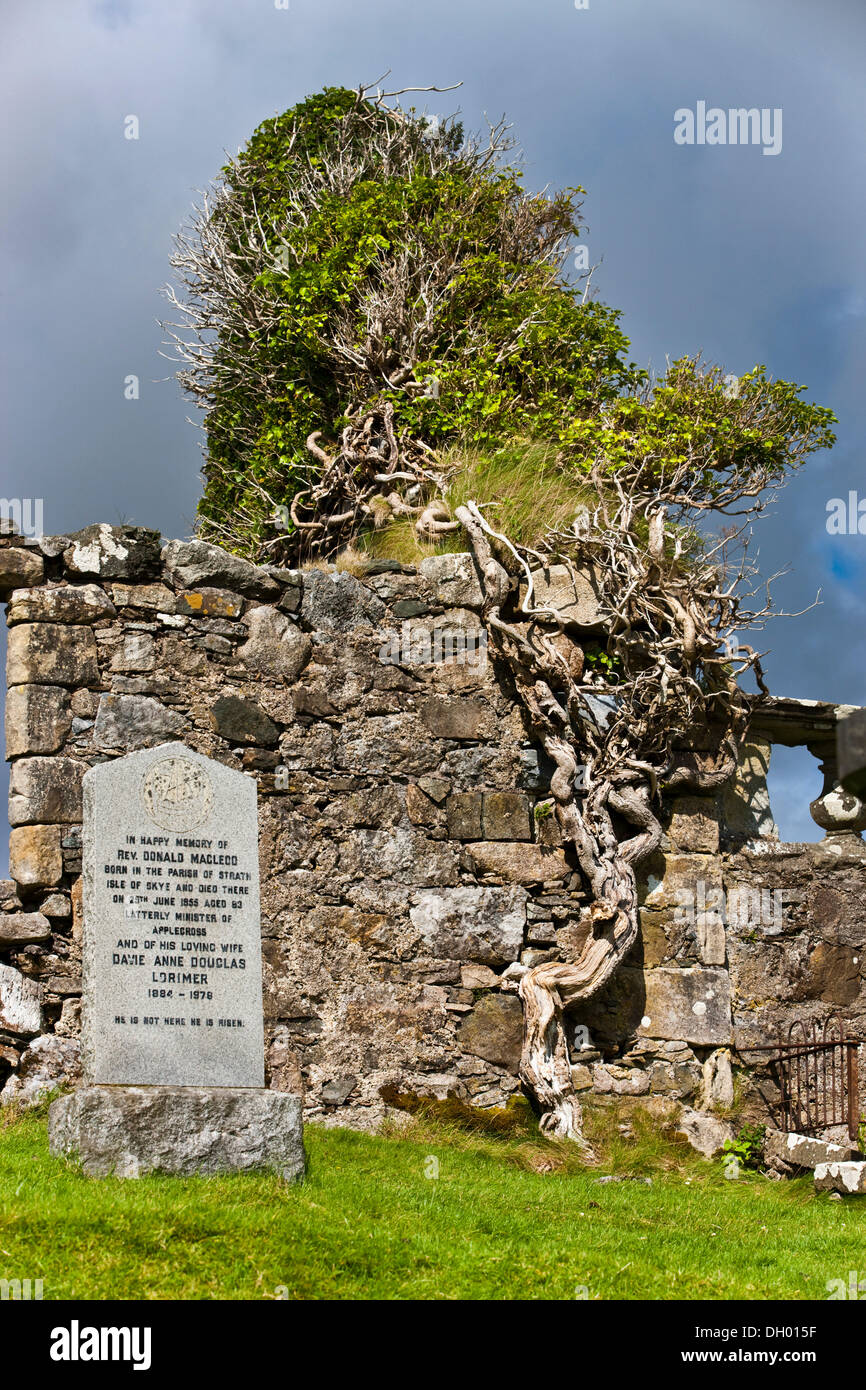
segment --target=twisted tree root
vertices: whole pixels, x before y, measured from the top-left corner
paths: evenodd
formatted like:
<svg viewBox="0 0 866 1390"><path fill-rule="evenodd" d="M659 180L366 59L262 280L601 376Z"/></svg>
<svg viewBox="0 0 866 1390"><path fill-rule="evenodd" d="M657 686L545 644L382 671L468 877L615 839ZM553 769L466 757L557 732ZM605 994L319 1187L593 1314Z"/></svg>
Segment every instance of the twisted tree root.
<svg viewBox="0 0 866 1390"><path fill-rule="evenodd" d="M455 512L470 540L484 595L482 610L497 654L507 663L531 731L555 766L550 786L562 842L572 846L593 900L578 922L580 943L575 959L543 963L527 971L518 987L525 1017L520 1077L540 1106L542 1132L576 1141L589 1154L592 1150L584 1135L582 1111L572 1080L566 1024L567 1013L599 992L629 953L638 935L639 919L635 865L658 848L663 831L651 803L663 779L669 787L717 787L732 773L743 722L737 707L721 745L718 765L709 771L677 766L675 757L663 756L658 766L640 757L642 739L623 737L617 745L596 726L562 656L551 640L528 641L520 627L504 619L501 613L515 586L491 544L499 542L529 574L527 558L488 526L476 505L470 503ZM682 628L679 645L688 682L689 661L693 660L696 626L685 606L676 602L669 606ZM612 821L614 812L635 828L634 834L620 841ZM579 764L591 769L590 784L576 785ZM658 522L653 527L652 548L658 554L661 531ZM531 578L523 610L531 601ZM659 648L671 639L658 637Z"/></svg>

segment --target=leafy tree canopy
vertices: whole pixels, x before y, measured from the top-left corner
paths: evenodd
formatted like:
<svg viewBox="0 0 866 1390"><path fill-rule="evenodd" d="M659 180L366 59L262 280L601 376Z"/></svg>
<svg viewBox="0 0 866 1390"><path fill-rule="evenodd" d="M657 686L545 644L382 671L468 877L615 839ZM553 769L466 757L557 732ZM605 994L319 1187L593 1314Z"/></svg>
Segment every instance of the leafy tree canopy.
<svg viewBox="0 0 866 1390"><path fill-rule="evenodd" d="M761 366L743 378L734 398L719 371L707 372L693 359L681 359L656 383L630 361L619 312L596 301L564 274L566 251L581 231L580 187L550 195L525 192L504 124L492 128L486 141L467 137L456 118L439 123L358 92L331 87L261 125L220 177L174 256L188 292L182 308L196 341L184 340L183 384L204 407L207 445L199 529L237 550L260 558L279 528L290 554L303 541L286 509L325 464L306 447L310 434L335 442L352 422L389 407L396 441L419 441L434 452L453 445L489 454L523 436L554 446L558 468L567 479L584 477L596 465L627 472L636 486L650 477L687 475L709 502L725 494L730 479L751 473L771 484L810 450L832 443L831 412L802 402L802 387L768 380ZM360 505L348 531L370 529L374 518ZM343 526L330 539L336 548L348 535Z"/></svg>

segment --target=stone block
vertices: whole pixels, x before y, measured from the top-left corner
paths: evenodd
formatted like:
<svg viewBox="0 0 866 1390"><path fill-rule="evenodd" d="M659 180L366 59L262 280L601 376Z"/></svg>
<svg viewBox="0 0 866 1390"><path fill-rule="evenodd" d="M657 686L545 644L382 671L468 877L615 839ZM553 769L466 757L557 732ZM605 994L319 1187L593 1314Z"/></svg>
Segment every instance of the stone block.
<svg viewBox="0 0 866 1390"><path fill-rule="evenodd" d="M639 912L640 924L640 942L642 953L642 962L647 970L667 963L676 958L678 949L677 936L682 929L674 928L670 920L670 912L640 908Z"/></svg>
<svg viewBox="0 0 866 1390"><path fill-rule="evenodd" d="M866 1161L820 1163L815 1169L815 1187L817 1191L831 1191L846 1195L866 1194Z"/></svg>
<svg viewBox="0 0 866 1390"><path fill-rule="evenodd" d="M341 844L339 859L339 872L353 879L367 878L381 882L390 878L396 882L424 887L431 885L451 885L459 882L454 847L445 842L433 841L421 832L400 827L386 829L356 829Z"/></svg>
<svg viewBox="0 0 866 1390"><path fill-rule="evenodd" d="M557 951L552 947L543 949L533 946L525 949L521 952L520 961L530 969L542 964L548 963L557 959Z"/></svg>
<svg viewBox="0 0 866 1390"><path fill-rule="evenodd" d="M650 1091L655 1094L668 1096L671 1100L683 1100L694 1095L700 1085L701 1073L697 1064L681 1063L665 1060L654 1061L650 1068Z"/></svg>
<svg viewBox="0 0 866 1390"><path fill-rule="evenodd" d="M325 1083L320 1092L320 1098L326 1105L339 1106L345 1104L357 1086L358 1078L354 1075L347 1075L334 1078Z"/></svg>
<svg viewBox="0 0 866 1390"><path fill-rule="evenodd" d="M452 694L463 688L479 685L487 670L487 634L476 613L469 609L453 608L442 614L416 617L413 621L402 621L399 632L389 630L388 639L379 647L378 660L384 664L413 667L416 675L423 674L429 680L445 685Z"/></svg>
<svg viewBox="0 0 866 1390"><path fill-rule="evenodd" d="M7 656L7 685L36 684L52 684L64 686L90 686L96 684L99 678L95 636L90 628L49 623L21 623L9 630Z"/></svg>
<svg viewBox="0 0 866 1390"><path fill-rule="evenodd" d="M188 616L218 618L233 620L241 616L244 606L244 599L239 595L229 590L204 586L178 594L174 606L174 612Z"/></svg>
<svg viewBox="0 0 866 1390"><path fill-rule="evenodd" d="M61 847L61 827L57 825L30 825L11 829L9 840L9 871L15 882L23 888L52 887L60 883L63 875L63 863Z"/></svg>
<svg viewBox="0 0 866 1390"><path fill-rule="evenodd" d="M719 826L715 800L703 797L680 797L672 802L672 813L668 831L671 842L677 850L692 853L717 853L719 846Z"/></svg>
<svg viewBox="0 0 866 1390"><path fill-rule="evenodd" d="M392 605L392 612L394 617L404 619L424 616L430 613L430 605L421 600L412 598L397 599Z"/></svg>
<svg viewBox="0 0 866 1390"><path fill-rule="evenodd" d="M731 1053L728 1048L720 1048L711 1053L702 1066L701 1089L702 1108L711 1109L718 1107L730 1108L734 1103L735 1092Z"/></svg>
<svg viewBox="0 0 866 1390"><path fill-rule="evenodd" d="M73 717L68 691L61 685L29 685L11 686L7 694L5 715L6 735L6 759L35 754L54 753L64 742L71 729Z"/></svg>
<svg viewBox="0 0 866 1390"><path fill-rule="evenodd" d="M847 1163L859 1158L858 1151L852 1147L828 1142L815 1137L769 1129L765 1136L764 1145L764 1155L767 1160L777 1159L796 1168L816 1170L819 1165Z"/></svg>
<svg viewBox="0 0 866 1390"><path fill-rule="evenodd" d="M534 815L535 835L536 841L539 845L549 848L556 848L563 845L563 834L551 801L536 804Z"/></svg>
<svg viewBox="0 0 866 1390"><path fill-rule="evenodd" d="M346 633L362 627L378 626L386 617L387 609L373 591L348 572L311 570L303 574L303 594L300 610L301 619L314 630L331 633Z"/></svg>
<svg viewBox="0 0 866 1390"><path fill-rule="evenodd" d="M414 825L426 825L431 826L435 824L440 813L435 803L421 788L419 784L409 783L406 789L406 808L409 819Z"/></svg>
<svg viewBox="0 0 866 1390"><path fill-rule="evenodd" d="M645 989L644 1011L638 1031L641 1036L702 1045L726 1046L732 1039L730 979L726 971L718 969L681 969L661 967L644 973Z"/></svg>
<svg viewBox="0 0 866 1390"><path fill-rule="evenodd" d="M0 880L0 911L5 912L18 911L22 909L22 903L18 895L16 883L11 879Z"/></svg>
<svg viewBox="0 0 866 1390"><path fill-rule="evenodd" d="M33 1038L21 1056L17 1072L8 1079L0 1094L0 1104L14 1104L23 1108L31 1108L37 1105L52 1091L61 1086L72 1084L80 1078L80 1045L78 1039L49 1033Z"/></svg>
<svg viewBox="0 0 866 1390"><path fill-rule="evenodd" d="M154 639L148 632L130 631L123 634L122 640L113 651L110 666L111 672L138 673L153 671L156 660L156 648Z"/></svg>
<svg viewBox="0 0 866 1390"><path fill-rule="evenodd" d="M305 1083L298 1054L292 1045L290 1031L284 1024L275 1029L267 1055L267 1066L266 1071L269 1078L267 1089L293 1094L303 1099L305 1092Z"/></svg>
<svg viewBox="0 0 866 1390"><path fill-rule="evenodd" d="M41 991L38 984L10 965L0 965L0 1032L7 1032L17 1036L35 1035L42 1031Z"/></svg>
<svg viewBox="0 0 866 1390"><path fill-rule="evenodd" d="M292 693L292 702L294 713L299 716L305 716L317 719L321 719L335 716L338 711L328 691L320 687L308 686L297 686Z"/></svg>
<svg viewBox="0 0 866 1390"><path fill-rule="evenodd" d="M70 700L70 708L74 717L84 720L94 719L98 709L99 697L98 693L90 690L80 689L72 692Z"/></svg>
<svg viewBox="0 0 866 1390"><path fill-rule="evenodd" d="M462 1051L505 1068L515 1076L518 1072L521 1058L523 1035L523 1011L521 1001L513 995L492 994L484 997L460 1025L457 1036L459 1045Z"/></svg>
<svg viewBox="0 0 866 1390"><path fill-rule="evenodd" d="M498 966L517 960L522 947L526 916L527 893L521 888L493 888L463 886L429 890L415 894L410 914L412 924L420 934L430 955L446 959Z"/></svg>
<svg viewBox="0 0 866 1390"><path fill-rule="evenodd" d="M666 1040L672 1043L693 1043L703 1046L726 1046L730 1044L732 1028L729 975L722 969L682 969L662 967L645 971L638 966L628 965L620 968L600 991L581 1006L580 1018L605 1045L618 1043L631 1036Z"/></svg>
<svg viewBox="0 0 866 1390"><path fill-rule="evenodd" d="M494 792L483 793L483 834L472 838L482 838L489 841L515 841L531 839L530 803L528 798L524 793L517 791Z"/></svg>
<svg viewBox="0 0 866 1390"><path fill-rule="evenodd" d="M17 949L28 944L38 944L51 940L51 926L48 920L41 912L32 913L0 913L0 949Z"/></svg>
<svg viewBox="0 0 866 1390"><path fill-rule="evenodd" d="M493 875L502 878L511 883L530 884L567 878L570 872L563 849L549 848L530 843L482 841L465 845L465 852L474 872Z"/></svg>
<svg viewBox="0 0 866 1390"><path fill-rule="evenodd" d="M709 911L696 913L696 928L699 957L703 964L710 965L724 965L726 957L726 939L724 919L717 913Z"/></svg>
<svg viewBox="0 0 866 1390"><path fill-rule="evenodd" d="M533 608L552 608L564 622L595 631L603 626L608 615L600 600L598 579L594 573L575 569L573 574L566 565L553 565L546 569L533 571ZM522 584L520 591L521 603L525 597L527 590L526 584Z"/></svg>
<svg viewBox="0 0 866 1390"><path fill-rule="evenodd" d="M725 1141L734 1139L734 1125L703 1112L688 1109L684 1109L679 1120L677 1131L685 1136L693 1148L708 1158L712 1158L723 1150Z"/></svg>
<svg viewBox="0 0 866 1390"><path fill-rule="evenodd" d="M100 699L93 735L95 744L101 748L126 752L152 747L172 738L184 730L186 721L180 713L161 704L158 700L148 696L113 694L103 694Z"/></svg>
<svg viewBox="0 0 866 1390"><path fill-rule="evenodd" d="M200 540L187 541L173 540L166 547L162 557L167 577L176 589L191 590L202 588L223 588L247 598L267 601L278 598L281 592L280 585L261 568L213 544Z"/></svg>
<svg viewBox="0 0 866 1390"><path fill-rule="evenodd" d="M528 926L526 938L528 944L534 946L553 946L556 941L556 931L550 919L533 920Z"/></svg>
<svg viewBox="0 0 866 1390"><path fill-rule="evenodd" d="M71 915L71 905L69 897L63 893L53 893L41 903L40 910L45 917L53 919L65 919Z"/></svg>
<svg viewBox="0 0 866 1390"><path fill-rule="evenodd" d="M277 606L280 611L289 614L296 614L299 612L302 598L302 590L299 576L297 583L286 588Z"/></svg>
<svg viewBox="0 0 866 1390"><path fill-rule="evenodd" d="M268 746L276 744L279 738L279 729L256 701L235 696L221 696L213 705L211 715L214 728L219 735L231 742Z"/></svg>
<svg viewBox="0 0 866 1390"><path fill-rule="evenodd" d="M422 708L422 720L432 737L460 740L477 740L490 739L495 736L495 722L492 709L483 701L475 699L459 699L438 696L427 699Z"/></svg>
<svg viewBox="0 0 866 1390"><path fill-rule="evenodd" d="M13 590L41 584L44 572L44 561L40 553L27 549L10 547L0 549L0 600L5 600Z"/></svg>
<svg viewBox="0 0 866 1390"><path fill-rule="evenodd" d="M175 613L175 594L162 583L143 584L139 585L116 583L108 586L116 609L130 607L159 612L168 615Z"/></svg>
<svg viewBox="0 0 866 1390"><path fill-rule="evenodd" d="M140 581L157 577L160 570L161 538L158 532L145 528L129 526L112 526L106 523L97 523L84 528L69 537L69 544L63 554L65 568L70 574L111 579Z"/></svg>
<svg viewBox="0 0 866 1390"><path fill-rule="evenodd" d="M473 558L468 552L427 557L420 562L419 572L431 587L436 601L446 606L474 608L482 606L483 597Z"/></svg>
<svg viewBox="0 0 866 1390"><path fill-rule="evenodd" d="M477 840L482 837L482 792L454 792L447 798L446 809L448 836L454 839Z"/></svg>
<svg viewBox="0 0 866 1390"><path fill-rule="evenodd" d="M694 910L699 903L712 907L717 901L721 904L723 888L720 862L717 858L705 855L668 853L664 855L655 854L642 870L639 886L639 895L642 905L655 910L671 907L677 907Z"/></svg>
<svg viewBox="0 0 866 1390"><path fill-rule="evenodd" d="M860 970L862 949L821 941L808 958L808 997L819 999L825 1003L843 1006L851 1005L858 999L865 985Z"/></svg>
<svg viewBox="0 0 866 1390"><path fill-rule="evenodd" d="M593 1089L600 1094L631 1095L636 1096L648 1094L650 1090L650 1074L640 1068L634 1068L597 1064L592 1069Z"/></svg>
<svg viewBox="0 0 866 1390"><path fill-rule="evenodd" d="M808 977L807 940L801 934L780 942L757 940L741 940L730 932L728 938L729 968L740 1011L746 1001L754 1001L753 1005L788 1000L801 1001L805 994L804 984ZM778 1031L774 1025L771 1037Z"/></svg>
<svg viewBox="0 0 866 1390"><path fill-rule="evenodd" d="M478 989L490 989L499 987L499 977L487 966L475 962L461 966L460 975L462 988L473 990Z"/></svg>
<svg viewBox="0 0 866 1390"><path fill-rule="evenodd" d="M163 640L161 665L163 669L178 675L204 675L208 670L208 660L205 651L172 634ZM121 692L124 693L141 693L139 691ZM178 621L187 621L178 617Z"/></svg>
<svg viewBox="0 0 866 1390"><path fill-rule="evenodd" d="M237 649L237 661L255 674L277 676L290 683L295 681L308 663L312 652L312 641L289 618L270 607L260 606L250 610L243 620L249 631L248 639Z"/></svg>
<svg viewBox="0 0 866 1390"><path fill-rule="evenodd" d="M10 626L23 622L46 622L64 624L88 624L115 616L115 608L108 596L99 586L92 584L78 585L63 585L51 588L35 588L18 590L10 601L8 611L8 622Z"/></svg>
<svg viewBox="0 0 866 1390"><path fill-rule="evenodd" d="M114 1176L133 1178L152 1172L190 1175L257 1169L273 1170L289 1181L302 1178L305 1170L301 1097L287 1093L254 1088L227 1088L86 1086L52 1103L49 1114L49 1144L52 1155L78 1156L85 1174L94 1177Z"/></svg>
<svg viewBox="0 0 866 1390"><path fill-rule="evenodd" d="M418 778L418 785L425 794L438 805L445 801L450 789L450 782L444 779L431 776L423 776Z"/></svg>
<svg viewBox="0 0 866 1390"><path fill-rule="evenodd" d="M10 777L9 806L9 821L12 826L35 824L81 822L82 802L81 784L86 765L74 759L62 757L24 757L13 762Z"/></svg>

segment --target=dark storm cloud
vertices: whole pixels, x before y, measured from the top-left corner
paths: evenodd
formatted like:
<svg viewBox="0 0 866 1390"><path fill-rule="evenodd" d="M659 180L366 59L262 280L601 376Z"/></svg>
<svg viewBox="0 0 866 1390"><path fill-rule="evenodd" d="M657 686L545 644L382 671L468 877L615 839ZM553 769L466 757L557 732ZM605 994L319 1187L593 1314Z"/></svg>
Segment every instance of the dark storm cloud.
<svg viewBox="0 0 866 1390"><path fill-rule="evenodd" d="M44 496L46 530L61 531L124 516L177 536L191 528L198 488L199 445L160 348L158 287L167 279L171 237L195 195L261 120L323 86L371 81L390 67L393 85L465 82L460 94L420 96L417 103L443 115L460 105L471 127L507 112L525 152L528 186L585 184L588 241L601 297L622 309L636 359L662 369L665 358L698 349L738 374L759 361L801 383L841 416L839 449L802 472L759 533L763 570L795 565L778 590L784 607L799 609L823 586L823 606L766 634L772 687L782 693L866 703L861 598L866 537L829 538L825 528L826 500L865 486L863 456L866 280L861 249L864 216L862 63L866 18L861 1L729 0L724 6L685 0L594 0L581 12L568 0L407 5L404 0L292 0L288 11L267 0L19 0L4 7L2 77L4 207L3 495ZM674 112L703 100L711 106L783 108L783 152L771 159L752 147L682 147L673 143ZM809 776L790 773L777 811L784 834L812 834L804 802ZM126 375L140 377L140 400L123 399ZM140 120L140 139L124 139L124 118Z"/></svg>

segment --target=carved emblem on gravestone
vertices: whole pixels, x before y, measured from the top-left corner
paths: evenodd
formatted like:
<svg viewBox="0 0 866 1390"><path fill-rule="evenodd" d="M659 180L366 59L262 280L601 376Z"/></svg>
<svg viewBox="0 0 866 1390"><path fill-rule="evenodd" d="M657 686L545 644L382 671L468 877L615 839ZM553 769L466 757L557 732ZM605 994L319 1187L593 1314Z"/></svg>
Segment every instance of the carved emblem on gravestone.
<svg viewBox="0 0 866 1390"><path fill-rule="evenodd" d="M198 764L189 759L175 756L163 759L150 768L141 783L141 798L144 808L153 821L162 828L173 831L188 831L203 823L209 817L213 804L213 788L207 772Z"/></svg>

